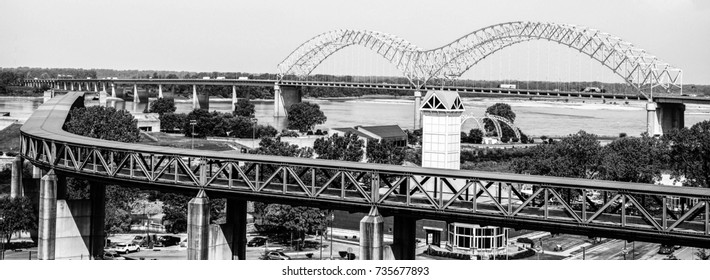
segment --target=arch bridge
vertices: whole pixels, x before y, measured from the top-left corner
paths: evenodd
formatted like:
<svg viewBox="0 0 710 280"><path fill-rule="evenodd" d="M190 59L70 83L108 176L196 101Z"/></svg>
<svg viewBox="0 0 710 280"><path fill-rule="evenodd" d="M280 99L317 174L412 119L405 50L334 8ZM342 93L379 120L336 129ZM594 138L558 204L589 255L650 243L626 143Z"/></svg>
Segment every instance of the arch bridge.
<svg viewBox="0 0 710 280"><path fill-rule="evenodd" d="M346 47L357 45L367 48L378 54L394 66L417 88L423 88L432 78L443 78L458 77L484 59L497 51L516 44L532 40L545 40L560 44L579 51L597 61L620 77L647 99L652 99L653 90L669 92L675 88L682 90L682 70L658 59L646 51L616 36L594 29L575 25L541 22L518 21L498 24L479 29L459 38L448 44L434 49L425 50L397 36L375 31L339 29L319 34L300 45L277 66L281 79L287 75L307 76L325 60L333 54Z"/></svg>
<svg viewBox="0 0 710 280"><path fill-rule="evenodd" d="M246 237L245 200L300 205L367 213L361 222L360 259L382 259L382 215L395 217L393 252L396 258L413 259L415 250L414 234L416 219L429 219L604 237L710 248L710 190L706 189L582 179L386 165L208 151L202 151L115 142L75 135L61 129L71 109L83 106L83 94L71 92L51 99L39 107L21 128L21 157L18 161L26 160L48 173L40 181L40 236L39 253L40 259L60 258L58 249L70 240L58 229L67 228L73 219L60 215L69 203L63 196L66 185L66 176L89 179L92 185L91 219L73 220L80 229L91 227L80 237L92 240L103 231L102 185L117 184L173 192L199 193L189 204L188 227L188 258L193 259L216 258L209 238L213 233L209 227L209 198L227 198L227 222L234 230L233 238L226 254L243 260ZM679 197L695 202L688 210L681 212L671 207L669 201ZM591 194L602 195L603 199L595 200ZM92 220L89 227L81 221Z"/></svg>

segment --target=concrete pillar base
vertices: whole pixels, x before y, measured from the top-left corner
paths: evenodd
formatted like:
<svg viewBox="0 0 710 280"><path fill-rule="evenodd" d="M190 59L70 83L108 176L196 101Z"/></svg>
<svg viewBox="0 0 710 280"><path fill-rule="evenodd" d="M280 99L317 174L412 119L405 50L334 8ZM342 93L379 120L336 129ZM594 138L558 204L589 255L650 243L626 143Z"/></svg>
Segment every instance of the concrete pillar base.
<svg viewBox="0 0 710 280"><path fill-rule="evenodd" d="M188 260L204 260L208 259L209 251L209 218L210 212L209 199L204 191L205 190L200 190L197 196L188 203L188 239L187 250Z"/></svg>
<svg viewBox="0 0 710 280"><path fill-rule="evenodd" d="M383 260L383 251L384 223L384 219L379 213L377 208L373 206L367 216L364 217L360 222L360 260Z"/></svg>
<svg viewBox="0 0 710 280"><path fill-rule="evenodd" d="M52 169L41 179L40 188L39 214L38 219L39 225L38 236L38 260L55 260L57 205L57 177Z"/></svg>
<svg viewBox="0 0 710 280"><path fill-rule="evenodd" d="M15 198L24 196L22 180L23 159L19 155L12 161L10 192L10 197Z"/></svg>

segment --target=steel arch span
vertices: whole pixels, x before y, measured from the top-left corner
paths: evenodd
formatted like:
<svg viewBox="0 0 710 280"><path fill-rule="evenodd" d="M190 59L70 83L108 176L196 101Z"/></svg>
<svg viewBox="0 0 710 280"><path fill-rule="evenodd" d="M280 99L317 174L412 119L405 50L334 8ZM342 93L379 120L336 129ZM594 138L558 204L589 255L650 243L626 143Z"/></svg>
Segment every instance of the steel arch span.
<svg viewBox="0 0 710 280"><path fill-rule="evenodd" d="M428 50L424 50L405 40L389 34L371 31L353 30L336 30L320 34L305 42L297 48L278 65L280 79L287 75L305 76L310 74L317 66L334 53L348 46L359 45L374 51L396 67L415 86L422 87L432 78L443 78L458 77L482 60L499 50L518 43L533 40L548 40L577 50L604 65L649 100L655 87L667 92L675 88L682 90L682 70L662 61L640 48L613 35L590 28L568 24L519 21L497 24L474 31L444 46Z"/></svg>
<svg viewBox="0 0 710 280"><path fill-rule="evenodd" d="M484 120L486 119L491 120L495 127L497 135L497 139L500 141L503 135L502 130L501 122L505 124L512 129L517 139L521 139L521 134L520 129L506 118L496 115L489 114L487 113L482 116L478 116L471 113L461 116L461 125L463 126L464 123L469 120L474 120L481 131L485 132Z"/></svg>

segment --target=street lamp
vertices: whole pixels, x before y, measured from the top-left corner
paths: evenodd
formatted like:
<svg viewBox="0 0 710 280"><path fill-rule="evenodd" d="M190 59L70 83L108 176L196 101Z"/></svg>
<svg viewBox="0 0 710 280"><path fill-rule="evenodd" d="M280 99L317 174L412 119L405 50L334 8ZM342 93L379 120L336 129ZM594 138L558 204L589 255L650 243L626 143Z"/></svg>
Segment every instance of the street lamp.
<svg viewBox="0 0 710 280"><path fill-rule="evenodd" d="M256 145L255 140L256 142L255 135L255 130L258 119L257 118L253 118L251 119L253 131L252 144L252 148L256 148Z"/></svg>
<svg viewBox="0 0 710 280"><path fill-rule="evenodd" d="M0 230L0 260L4 260L4 256L5 248L4 246L5 242L4 230ZM5 227L4 220L4 212L2 216L0 216L0 224L2 225L2 229L6 228Z"/></svg>
<svg viewBox="0 0 710 280"><path fill-rule="evenodd" d="M331 231L330 238L330 258L332 261L333 249L333 229L334 215L334 211L333 213L332 209L329 218L329 219L331 223L330 227Z"/></svg>
<svg viewBox="0 0 710 280"><path fill-rule="evenodd" d="M191 149L194 149L194 128L197 123L198 122L194 119L191 119L190 122L191 128L192 126L191 139Z"/></svg>

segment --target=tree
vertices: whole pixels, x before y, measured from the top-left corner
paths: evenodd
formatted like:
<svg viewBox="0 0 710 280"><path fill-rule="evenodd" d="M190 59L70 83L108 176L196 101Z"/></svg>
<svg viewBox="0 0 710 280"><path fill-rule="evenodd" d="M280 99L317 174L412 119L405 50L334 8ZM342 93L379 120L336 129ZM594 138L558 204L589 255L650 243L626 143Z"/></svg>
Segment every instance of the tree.
<svg viewBox="0 0 710 280"><path fill-rule="evenodd" d="M162 115L166 113L173 113L176 111L176 107L173 99L160 98L151 103L151 104L149 112L152 113L157 113L160 115Z"/></svg>
<svg viewBox="0 0 710 280"><path fill-rule="evenodd" d="M32 208L32 203L29 198L25 197L11 198L8 196L2 196L0 200L0 227L4 240L0 240L0 242L9 243L13 234L18 234L21 232L36 229L37 223L36 211Z"/></svg>
<svg viewBox="0 0 710 280"><path fill-rule="evenodd" d="M370 163L390 164L397 165L401 165L405 158L405 153L406 147L396 147L392 141L380 140L369 140L366 149L367 157L367 161Z"/></svg>
<svg viewBox="0 0 710 280"><path fill-rule="evenodd" d="M159 115L161 127L161 131L171 132L180 131L184 128L185 122L187 122L187 114L182 113L178 114L174 113L166 113Z"/></svg>
<svg viewBox="0 0 710 280"><path fill-rule="evenodd" d="M86 108L76 108L70 111L69 120L65 124L65 130L71 133L94 138L130 143L139 141L139 131L131 114L124 110L115 110L115 108L94 106ZM138 189L132 188L126 188L116 185L106 186L105 231L107 235L130 230L130 212L140 193ZM67 194L70 199L90 199L90 186L87 181L74 178L67 178Z"/></svg>
<svg viewBox="0 0 710 280"><path fill-rule="evenodd" d="M627 182L652 183L660 179L663 166L666 161L665 154L666 147L663 142L645 134L638 138L623 137L613 141L601 149L600 170L600 177L605 180L610 180Z"/></svg>
<svg viewBox="0 0 710 280"><path fill-rule="evenodd" d="M283 236L289 232L296 232L303 242L305 238L305 234L317 230L324 230L326 223L325 212L317 208L303 207L293 207L288 205L274 204L255 203L255 215L262 218L257 221L257 228L261 231ZM311 158L313 155L313 149L306 147L301 148L296 145L292 145L285 142L281 142L279 138L263 138L260 143L258 148L252 153L292 157Z"/></svg>
<svg viewBox="0 0 710 280"><path fill-rule="evenodd" d="M513 170L517 173L523 173L535 175L545 175L550 176L593 179L598 176L600 164L601 146L596 135L587 133L583 131L578 132L550 145L539 145L531 148L529 156L514 159L512 163Z"/></svg>
<svg viewBox="0 0 710 280"><path fill-rule="evenodd" d="M481 144L483 141L483 132L479 129L471 129L468 135L468 139L469 143L477 144Z"/></svg>
<svg viewBox="0 0 710 280"><path fill-rule="evenodd" d="M129 112L125 110L117 110L111 107L92 106L77 108L71 110L67 121L64 126L64 130L76 134L88 137L114 141L131 143L140 141L140 132L137 126L137 122Z"/></svg>
<svg viewBox="0 0 710 280"><path fill-rule="evenodd" d="M669 167L672 177L676 180L686 179L684 185L694 187L699 187L706 188L710 187L710 121L704 121L695 124L690 128L684 128L673 131L667 135L664 135L664 140L668 142L670 147L667 155L669 156Z"/></svg>
<svg viewBox="0 0 710 280"><path fill-rule="evenodd" d="M286 142L281 142L279 138L263 138L260 142L258 148L252 152L256 154L273 155L280 156L293 157L308 158L312 158L314 152L312 148L308 147L299 147L299 146L290 144Z"/></svg>
<svg viewBox="0 0 710 280"><path fill-rule="evenodd" d="M288 115L288 128L298 130L301 132L305 132L313 129L317 125L322 124L326 122L327 118L321 110L318 104L304 102L294 104L289 108Z"/></svg>
<svg viewBox="0 0 710 280"><path fill-rule="evenodd" d="M238 100L236 104L235 109L232 115L253 118L255 114L255 107L252 103L251 104L247 98L243 98Z"/></svg>
<svg viewBox="0 0 710 280"><path fill-rule="evenodd" d="M353 161L357 162L363 159L363 148L364 144L363 141L358 138L358 136L348 132L343 136L335 134L330 137L316 139L314 143L314 149L318 159L323 159L336 160Z"/></svg>

